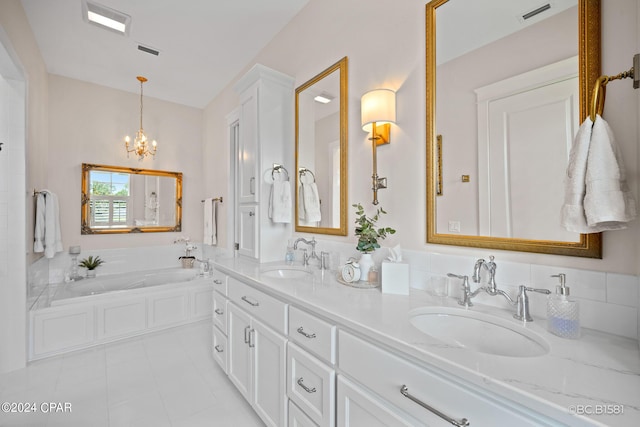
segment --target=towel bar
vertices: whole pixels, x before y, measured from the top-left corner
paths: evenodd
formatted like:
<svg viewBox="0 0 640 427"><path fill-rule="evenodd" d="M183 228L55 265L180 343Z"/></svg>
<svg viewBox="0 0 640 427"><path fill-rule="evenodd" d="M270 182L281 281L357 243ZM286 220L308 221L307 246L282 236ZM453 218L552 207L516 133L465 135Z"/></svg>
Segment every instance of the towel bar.
<svg viewBox="0 0 640 427"><path fill-rule="evenodd" d="M217 202L215 201L222 203L223 203L223 197L221 196L222 197L213 198L212 201ZM204 199L200 201L202 202L202 203L206 201L206 199Z"/></svg>

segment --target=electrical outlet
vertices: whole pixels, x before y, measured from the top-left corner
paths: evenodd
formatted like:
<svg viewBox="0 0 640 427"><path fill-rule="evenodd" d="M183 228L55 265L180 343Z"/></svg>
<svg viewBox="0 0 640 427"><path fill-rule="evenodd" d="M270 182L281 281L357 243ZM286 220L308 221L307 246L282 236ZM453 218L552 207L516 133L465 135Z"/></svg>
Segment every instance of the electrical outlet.
<svg viewBox="0 0 640 427"><path fill-rule="evenodd" d="M448 225L449 232L460 233L460 221L449 221L449 227Z"/></svg>

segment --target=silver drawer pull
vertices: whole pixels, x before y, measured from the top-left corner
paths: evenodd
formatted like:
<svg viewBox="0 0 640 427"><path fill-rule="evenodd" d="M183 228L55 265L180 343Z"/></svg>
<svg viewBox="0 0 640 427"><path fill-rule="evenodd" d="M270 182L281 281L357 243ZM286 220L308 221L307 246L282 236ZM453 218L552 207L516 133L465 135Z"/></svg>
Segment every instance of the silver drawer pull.
<svg viewBox="0 0 640 427"><path fill-rule="evenodd" d="M308 393L314 393L316 392L316 388L315 387L311 388L306 387L303 382L303 377L301 377L297 380L297 384L302 388Z"/></svg>
<svg viewBox="0 0 640 427"><path fill-rule="evenodd" d="M304 331L302 326L297 329L297 331L298 333L310 339L316 338L316 334L314 333L312 333L310 334Z"/></svg>
<svg viewBox="0 0 640 427"><path fill-rule="evenodd" d="M215 309L214 312L218 315L223 315L224 313L223 311L219 309Z"/></svg>
<svg viewBox="0 0 640 427"><path fill-rule="evenodd" d="M255 307L259 306L259 302L253 302L248 299L248 297L244 296L242 296L241 299L242 300L250 305Z"/></svg>
<svg viewBox="0 0 640 427"><path fill-rule="evenodd" d="M401 394L419 405L438 416L453 425L459 427L466 427L470 425L468 420L465 418L458 420L448 416L427 404L421 401L415 397L409 394L408 389L406 385L402 385L400 389Z"/></svg>
<svg viewBox="0 0 640 427"><path fill-rule="evenodd" d="M214 348L218 353L222 353L224 351L219 345L215 345L217 346L214 346Z"/></svg>
<svg viewBox="0 0 640 427"><path fill-rule="evenodd" d="M220 285L222 284L222 281L218 279L216 279L215 278L214 283Z"/></svg>
<svg viewBox="0 0 640 427"><path fill-rule="evenodd" d="M244 329L244 342L247 344L249 344L250 340L249 331L251 327L250 326L246 326Z"/></svg>

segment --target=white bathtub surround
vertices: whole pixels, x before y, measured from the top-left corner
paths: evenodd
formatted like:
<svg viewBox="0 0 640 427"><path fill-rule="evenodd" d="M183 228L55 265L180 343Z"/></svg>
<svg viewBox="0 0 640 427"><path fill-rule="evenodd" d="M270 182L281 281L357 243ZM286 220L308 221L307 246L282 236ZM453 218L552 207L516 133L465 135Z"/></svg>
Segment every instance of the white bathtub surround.
<svg viewBox="0 0 640 427"><path fill-rule="evenodd" d="M427 290L431 290L431 278L435 276L444 276L448 273L469 276L472 290L479 286L471 280L474 264L478 258L488 259L489 255L494 255L497 266L496 281L498 288L507 292L515 298L519 284L537 288L546 288L554 293L557 279L549 276L565 272L567 279L567 285L571 287L572 297L580 301L582 327L596 330L638 340L640 332L639 299L640 277L638 276L507 261L500 259L500 251L493 252L485 249L478 249L475 257L443 254L402 249L403 261L408 262L410 266L410 283L412 288ZM317 238L317 251L325 251L339 253L340 264L344 264L350 256L358 258L358 253L355 249L355 243L345 243ZM531 311L534 316L546 318L546 296L538 293L529 293ZM482 292L472 300L479 303L506 309L511 309L504 298L492 297ZM459 279L449 279L449 296L459 298L461 294ZM383 247L375 251L374 258L378 264L388 256L388 248ZM481 283L486 283L486 276Z"/></svg>
<svg viewBox="0 0 640 427"><path fill-rule="evenodd" d="M504 409L514 404L523 406L529 420L556 420L560 425L587 426L617 425L635 427L640 416L640 404L637 393L640 383L640 357L636 340L586 329L579 340L566 340L555 336L546 331L546 322L536 317L535 322L524 324L512 318L513 309L505 310L475 302L475 306L468 310L499 317L516 329L522 327L548 344L550 353L536 357L505 357L482 353L447 344L423 334L410 323L409 316L411 310L423 307L446 307L457 310L462 310L454 298L437 298L422 290L412 289L409 296L381 294L379 289L363 290L340 285L331 274L322 274L318 270L311 278L292 280L275 279L263 273L265 265L231 257L215 259L217 270L257 287L263 292L336 325L340 333L354 334L371 343L372 347L392 353L402 360L433 372L439 372L460 386L463 393L474 390ZM623 415L573 415L571 409L577 405L599 405L603 404L622 405L625 409ZM443 264L442 268L455 267L455 260L438 258L432 265ZM522 266L512 265L504 270L517 272ZM384 373L379 376L388 384L391 373ZM464 416L464 403L457 407L460 416ZM343 360L338 358L337 370L343 366ZM411 379L393 378L392 381L411 381Z"/></svg>
<svg viewBox="0 0 640 427"><path fill-rule="evenodd" d="M212 312L211 297L213 290L213 279L208 276L200 276L198 270L175 269L156 269L144 272L132 272L103 276L47 286L29 310L29 361L128 337L209 318Z"/></svg>

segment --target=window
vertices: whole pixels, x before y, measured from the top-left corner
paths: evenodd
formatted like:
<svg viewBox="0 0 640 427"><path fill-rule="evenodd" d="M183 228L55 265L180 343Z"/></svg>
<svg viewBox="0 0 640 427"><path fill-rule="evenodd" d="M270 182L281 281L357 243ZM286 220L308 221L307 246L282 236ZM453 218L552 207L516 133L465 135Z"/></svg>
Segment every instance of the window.
<svg viewBox="0 0 640 427"><path fill-rule="evenodd" d="M90 221L91 227L111 227L118 226L127 227L129 223L130 211L130 196L131 192L130 183L130 175L126 173L99 171L90 171L89 178L89 192L90 198L89 205Z"/></svg>

